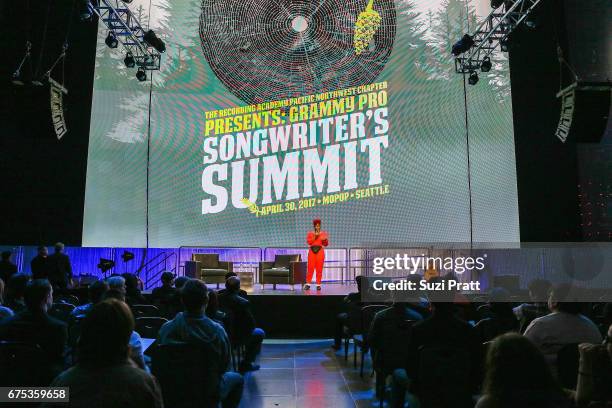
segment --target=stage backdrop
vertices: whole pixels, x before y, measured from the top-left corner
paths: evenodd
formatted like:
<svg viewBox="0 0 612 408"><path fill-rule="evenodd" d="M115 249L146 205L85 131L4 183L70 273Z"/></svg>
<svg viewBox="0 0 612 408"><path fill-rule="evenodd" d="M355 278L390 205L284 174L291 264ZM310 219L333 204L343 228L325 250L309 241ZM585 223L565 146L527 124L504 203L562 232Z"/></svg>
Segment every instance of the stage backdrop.
<svg viewBox="0 0 612 408"><path fill-rule="evenodd" d="M167 43L160 70L141 83L135 79L135 70L124 67L121 51L104 46L107 31L100 25L89 148L83 239L83 246L176 247L183 245L252 246L303 246L312 218L321 218L333 246L351 246L429 242L518 242L519 234L511 102L507 55L495 54L491 73L481 73L478 86L465 85L463 76L454 73L454 62L450 54L450 46L489 12L488 1L340 0L135 0L129 5L145 27L150 26Z"/></svg>

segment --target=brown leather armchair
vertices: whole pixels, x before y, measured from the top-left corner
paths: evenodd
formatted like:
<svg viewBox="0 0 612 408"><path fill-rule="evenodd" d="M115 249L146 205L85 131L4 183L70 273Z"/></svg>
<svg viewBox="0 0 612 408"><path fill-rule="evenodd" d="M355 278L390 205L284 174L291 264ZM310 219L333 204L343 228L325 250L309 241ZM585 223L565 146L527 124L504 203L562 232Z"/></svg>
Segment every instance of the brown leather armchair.
<svg viewBox="0 0 612 408"><path fill-rule="evenodd" d="M218 288L220 283L225 283L225 275L229 272L233 272L233 263L226 261L219 261L219 254L192 254L192 261L187 261L185 265L185 275L191 277L200 279L207 283L216 283Z"/></svg>
<svg viewBox="0 0 612 408"><path fill-rule="evenodd" d="M265 283L269 283L273 284L273 289L276 289L276 284L287 284L291 285L293 290L293 285L298 284L304 284L306 280L307 263L301 261L301 254L293 254L291 255L276 255L274 262L260 262L259 267L259 281L264 289Z"/></svg>

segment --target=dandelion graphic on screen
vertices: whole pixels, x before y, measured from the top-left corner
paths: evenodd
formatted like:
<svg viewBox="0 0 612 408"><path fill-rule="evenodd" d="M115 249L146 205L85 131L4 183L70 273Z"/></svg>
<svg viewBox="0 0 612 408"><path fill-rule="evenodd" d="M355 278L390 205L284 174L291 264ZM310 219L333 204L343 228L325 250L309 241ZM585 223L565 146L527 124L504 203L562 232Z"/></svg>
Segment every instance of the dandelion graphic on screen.
<svg viewBox="0 0 612 408"><path fill-rule="evenodd" d="M374 0L370 0L364 11L360 13L355 23L354 38L354 47L356 55L360 55L369 45L373 39L376 32L380 27L381 23L381 17L379 13L373 9L373 4Z"/></svg>

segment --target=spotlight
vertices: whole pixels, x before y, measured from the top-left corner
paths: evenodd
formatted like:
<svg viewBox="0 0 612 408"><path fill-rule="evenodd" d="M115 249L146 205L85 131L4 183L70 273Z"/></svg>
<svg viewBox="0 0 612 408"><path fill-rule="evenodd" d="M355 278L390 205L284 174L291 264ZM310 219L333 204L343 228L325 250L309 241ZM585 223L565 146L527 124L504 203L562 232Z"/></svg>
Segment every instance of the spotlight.
<svg viewBox="0 0 612 408"><path fill-rule="evenodd" d="M492 66L492 64L490 59L487 55L487 57L484 57L482 62L481 65L481 71L484 72L488 72L491 70Z"/></svg>
<svg viewBox="0 0 612 408"><path fill-rule="evenodd" d="M465 34L461 39L452 46L452 54L456 56L457 56L469 50L474 44L473 38L469 35Z"/></svg>
<svg viewBox="0 0 612 408"><path fill-rule="evenodd" d="M475 85L478 83L479 79L478 74L474 71L472 71L469 76L468 81L469 84L471 85Z"/></svg>
<svg viewBox="0 0 612 408"><path fill-rule="evenodd" d="M147 80L147 76L145 71L141 66L136 73L136 78L141 82L142 82Z"/></svg>
<svg viewBox="0 0 612 408"><path fill-rule="evenodd" d="M105 273L111 269L115 267L115 262L112 260L101 258L100 259L99 264L96 266L103 272L101 273Z"/></svg>
<svg viewBox="0 0 612 408"><path fill-rule="evenodd" d="M492 8L495 9L499 8L504 2L504 0L491 0L491 2L490 3Z"/></svg>
<svg viewBox="0 0 612 408"><path fill-rule="evenodd" d="M130 261L134 259L134 254L126 250L124 250L123 255L122 253L121 257L125 263L126 262Z"/></svg>
<svg viewBox="0 0 612 408"><path fill-rule="evenodd" d="M109 32L105 40L106 45L110 48L115 49L113 48L117 48L118 44L118 40L117 39L113 32Z"/></svg>
<svg viewBox="0 0 612 408"><path fill-rule="evenodd" d="M145 34L143 38L144 42L156 49L157 51L161 53L165 52L166 48L164 42L156 36L156 35L153 30L148 30Z"/></svg>
<svg viewBox="0 0 612 408"><path fill-rule="evenodd" d="M502 52L508 52L509 50L509 44L507 39L503 40L500 40L500 48Z"/></svg>
<svg viewBox="0 0 612 408"><path fill-rule="evenodd" d="M127 52L126 56L124 60L125 65L129 68L133 68L135 65L135 61L134 57L131 52Z"/></svg>

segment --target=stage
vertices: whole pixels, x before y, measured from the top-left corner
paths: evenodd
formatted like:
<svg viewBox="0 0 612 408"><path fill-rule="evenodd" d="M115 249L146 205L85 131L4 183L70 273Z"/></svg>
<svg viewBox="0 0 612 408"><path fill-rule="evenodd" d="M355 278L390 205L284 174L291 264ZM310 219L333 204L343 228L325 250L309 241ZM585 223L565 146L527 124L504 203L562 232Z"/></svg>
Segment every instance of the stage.
<svg viewBox="0 0 612 408"><path fill-rule="evenodd" d="M328 283L322 285L322 291L316 291L315 286L311 286L310 290L304 291L297 284L292 292L290 285L277 285L276 291L272 289L272 285L266 285L265 289L261 289L260 283L246 289L258 326L265 330L268 338L329 338L333 336L335 318L337 314L343 311L342 305L344 297L349 293L358 291L355 284Z"/></svg>

